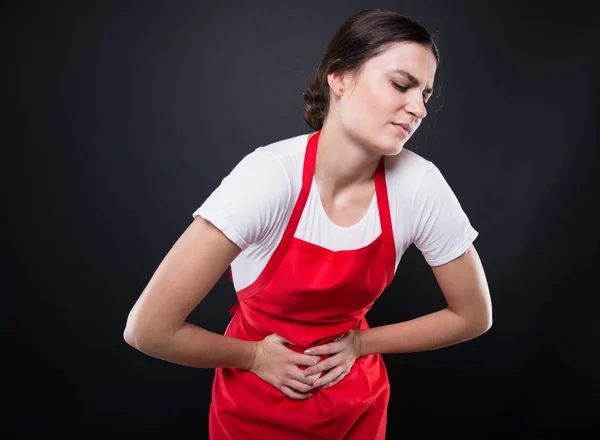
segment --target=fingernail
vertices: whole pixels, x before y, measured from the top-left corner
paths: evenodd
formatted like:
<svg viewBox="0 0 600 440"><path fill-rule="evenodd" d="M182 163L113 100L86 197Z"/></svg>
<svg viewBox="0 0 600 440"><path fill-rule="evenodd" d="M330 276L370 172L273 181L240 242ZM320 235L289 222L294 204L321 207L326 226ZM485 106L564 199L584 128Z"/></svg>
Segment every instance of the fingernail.
<svg viewBox="0 0 600 440"><path fill-rule="evenodd" d="M308 354L312 353L312 350L310 349L306 349L304 352L304 354Z"/></svg>
<svg viewBox="0 0 600 440"><path fill-rule="evenodd" d="M310 369L306 369L303 374L304 374L305 378L306 377L312 374L312 371Z"/></svg>
<svg viewBox="0 0 600 440"><path fill-rule="evenodd" d="M313 386L316 387L318 387L320 383L319 383L318 379L316 382L314 382Z"/></svg>

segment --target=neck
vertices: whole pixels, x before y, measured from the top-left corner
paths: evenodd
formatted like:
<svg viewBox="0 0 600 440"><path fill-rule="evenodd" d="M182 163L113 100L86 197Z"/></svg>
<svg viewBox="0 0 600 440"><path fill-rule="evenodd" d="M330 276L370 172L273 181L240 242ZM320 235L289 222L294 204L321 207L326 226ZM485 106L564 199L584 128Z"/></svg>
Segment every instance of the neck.
<svg viewBox="0 0 600 440"><path fill-rule="evenodd" d="M319 183L319 187L332 195L338 194L344 190L371 183L382 156L371 152L345 133L338 123L330 123L326 122L321 131L315 169L315 177Z"/></svg>

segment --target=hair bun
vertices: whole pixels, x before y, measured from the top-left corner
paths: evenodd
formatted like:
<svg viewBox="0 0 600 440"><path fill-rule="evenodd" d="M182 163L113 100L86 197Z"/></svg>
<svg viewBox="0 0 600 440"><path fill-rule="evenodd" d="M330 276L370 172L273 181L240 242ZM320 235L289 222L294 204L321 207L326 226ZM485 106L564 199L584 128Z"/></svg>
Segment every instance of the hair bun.
<svg viewBox="0 0 600 440"><path fill-rule="evenodd" d="M306 122L313 130L317 131L321 129L323 125L328 103L327 97L320 91L319 87L315 87L315 79L313 78L306 89L304 96L304 118Z"/></svg>

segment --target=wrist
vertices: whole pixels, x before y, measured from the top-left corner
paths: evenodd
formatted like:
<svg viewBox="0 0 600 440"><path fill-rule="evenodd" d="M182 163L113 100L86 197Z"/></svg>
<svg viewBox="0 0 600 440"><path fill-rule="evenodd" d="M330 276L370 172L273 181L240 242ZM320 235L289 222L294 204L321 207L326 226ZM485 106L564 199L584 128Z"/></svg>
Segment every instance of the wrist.
<svg viewBox="0 0 600 440"><path fill-rule="evenodd" d="M357 331L356 329L356 349L358 354L358 358L365 355L364 350L364 331L366 331L362 329L358 329Z"/></svg>
<svg viewBox="0 0 600 440"><path fill-rule="evenodd" d="M260 342L258 341L249 341L248 344L248 353L249 353L248 357L248 361L246 362L245 369L251 371L254 369L255 364L258 353L259 346Z"/></svg>

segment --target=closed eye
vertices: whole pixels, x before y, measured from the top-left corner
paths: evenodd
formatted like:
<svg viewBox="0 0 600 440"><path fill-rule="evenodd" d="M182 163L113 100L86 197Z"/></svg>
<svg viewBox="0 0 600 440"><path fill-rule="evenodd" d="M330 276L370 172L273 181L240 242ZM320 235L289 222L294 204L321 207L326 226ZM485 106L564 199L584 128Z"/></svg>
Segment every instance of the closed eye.
<svg viewBox="0 0 600 440"><path fill-rule="evenodd" d="M408 89L408 87L405 87L398 84L393 81L392 82L393 86L398 90L402 92L406 92Z"/></svg>
<svg viewBox="0 0 600 440"><path fill-rule="evenodd" d="M403 93L407 92L409 88L409 87L402 86L392 81L392 85L398 90ZM427 104L430 98L430 96L426 97L424 95L423 100L424 98L424 104Z"/></svg>

